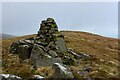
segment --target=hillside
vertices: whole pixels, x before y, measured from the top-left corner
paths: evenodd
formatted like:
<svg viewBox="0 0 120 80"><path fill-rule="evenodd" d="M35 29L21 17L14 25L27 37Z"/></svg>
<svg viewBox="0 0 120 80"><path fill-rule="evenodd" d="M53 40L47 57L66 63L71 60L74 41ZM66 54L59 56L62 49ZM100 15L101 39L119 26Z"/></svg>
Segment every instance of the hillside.
<svg viewBox="0 0 120 80"><path fill-rule="evenodd" d="M68 31L62 31L62 32L64 35L65 41L67 45L67 47L72 49L73 50L77 53L84 53L91 56L91 59L89 60L80 60L80 65L74 66L70 66L73 72L75 77L77 78L81 77L77 72L77 71L82 69L84 66L89 65L92 67L92 70L88 76L93 77L117 77L118 73L118 52L120 52L120 49L118 49L118 39L111 38L105 37L98 35L93 34L84 32ZM10 46L10 44L16 41L27 38L36 36L35 35L36 34L32 35L28 35L20 37L11 38L5 39L2 40L2 50L3 64L6 63L6 65L3 65L3 73L11 73L23 76L24 75L32 75L31 71L27 72L29 70L28 68L30 65L23 62L19 60L18 56L14 54L9 54L9 52L8 50ZM38 74L46 76L50 77L49 76L51 75L45 75L46 71L48 74L52 72L51 68L45 67L47 68L41 68L38 73L38 71L35 71L37 72L32 74ZM18 70L13 70L16 69ZM18 71L19 69L19 73ZM23 71L25 72L22 72Z"/></svg>
<svg viewBox="0 0 120 80"><path fill-rule="evenodd" d="M1 39L10 38L16 37L14 36L9 34L1 33L0 34L0 39L3 38Z"/></svg>

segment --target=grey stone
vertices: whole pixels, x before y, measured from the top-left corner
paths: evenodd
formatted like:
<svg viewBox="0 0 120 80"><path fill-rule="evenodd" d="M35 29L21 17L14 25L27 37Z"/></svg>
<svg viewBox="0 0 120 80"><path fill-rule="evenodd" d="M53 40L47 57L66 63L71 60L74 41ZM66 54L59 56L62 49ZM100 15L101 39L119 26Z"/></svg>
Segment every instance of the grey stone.
<svg viewBox="0 0 120 80"><path fill-rule="evenodd" d="M65 65L58 63L54 63L53 67L51 67L55 70L52 76L54 78L74 78L74 77L69 67Z"/></svg>
<svg viewBox="0 0 120 80"><path fill-rule="evenodd" d="M45 77L38 75L34 75L34 79L37 80L35 79L40 80L45 78Z"/></svg>
<svg viewBox="0 0 120 80"><path fill-rule="evenodd" d="M35 63L37 67L42 66L46 66L44 67L48 66L52 66L54 63L59 62L57 63L62 63L62 62L61 58L52 58L51 56L47 55L42 59L39 55L39 59L37 59Z"/></svg>
<svg viewBox="0 0 120 80"><path fill-rule="evenodd" d="M17 50L19 49L17 49L20 44L18 43L20 42L15 42L11 44L10 49L9 48L10 53L17 54L19 52Z"/></svg>
<svg viewBox="0 0 120 80"><path fill-rule="evenodd" d="M34 44L33 49L32 49L30 58L33 63L35 63L39 55L42 57L44 55L44 51L38 46L40 45Z"/></svg>
<svg viewBox="0 0 120 80"><path fill-rule="evenodd" d="M57 57L58 56L56 52L52 50L51 49L48 53L53 57Z"/></svg>
<svg viewBox="0 0 120 80"><path fill-rule="evenodd" d="M63 63L69 65L75 65L76 63L76 62L72 55L71 54L71 58L69 55L65 55L62 60L63 60Z"/></svg>
<svg viewBox="0 0 120 80"><path fill-rule="evenodd" d="M28 45L21 45L19 46L18 47L18 53L20 58L24 60L25 59L26 59L30 58L32 47L31 47Z"/></svg>
<svg viewBox="0 0 120 80"><path fill-rule="evenodd" d="M47 46L47 47L44 48L44 51L47 52L51 49Z"/></svg>
<svg viewBox="0 0 120 80"><path fill-rule="evenodd" d="M80 58L86 59L90 59L91 58L89 54L88 56L87 53L81 52L78 54L82 57Z"/></svg>
<svg viewBox="0 0 120 80"><path fill-rule="evenodd" d="M34 46L31 53L31 58L30 58L33 63L38 67L39 66L51 66L55 63L57 62L62 63L62 62L61 58L54 58L47 53L42 50L39 46L40 45L34 45Z"/></svg>
<svg viewBox="0 0 120 80"><path fill-rule="evenodd" d="M60 38L57 38L56 44L58 45L59 49L63 52L67 52L67 48L65 42L63 38L59 37Z"/></svg>
<svg viewBox="0 0 120 80"><path fill-rule="evenodd" d="M78 59L82 58L82 56L72 51L69 52L73 55L74 55L75 58Z"/></svg>
<svg viewBox="0 0 120 80"><path fill-rule="evenodd" d="M24 38L23 40L19 40L18 42L22 45L25 44Z"/></svg>
<svg viewBox="0 0 120 80"><path fill-rule="evenodd" d="M30 44L34 44L34 40L24 40L24 42Z"/></svg>
<svg viewBox="0 0 120 80"><path fill-rule="evenodd" d="M42 46L47 46L49 44L47 43L38 41L38 42L35 43Z"/></svg>

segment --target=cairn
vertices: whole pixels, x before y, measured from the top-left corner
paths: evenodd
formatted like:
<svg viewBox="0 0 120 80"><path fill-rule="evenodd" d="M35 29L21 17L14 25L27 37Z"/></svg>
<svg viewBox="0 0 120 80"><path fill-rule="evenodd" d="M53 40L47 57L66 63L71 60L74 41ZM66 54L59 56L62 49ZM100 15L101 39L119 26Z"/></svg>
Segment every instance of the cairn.
<svg viewBox="0 0 120 80"><path fill-rule="evenodd" d="M10 49L10 53L14 54L18 54L20 59L24 60L25 62L30 61L34 67L35 66L37 68L41 66L45 67L48 66L52 66L52 67L54 70L54 72L51 78L74 78L73 74L72 74L71 70L68 65L74 65L76 64L78 59L83 58L88 58L90 57L83 53L76 54L75 52L68 50L65 43L64 36L59 30L58 32L58 27L56 23L53 18L47 18L47 20L43 20L41 24L40 23L40 28L36 36L34 37L29 38L21 40L18 41L11 44ZM89 69L86 70L89 71Z"/></svg>
<svg viewBox="0 0 120 80"><path fill-rule="evenodd" d="M19 54L19 57L24 60L29 59L30 59L35 66L51 66L55 63L60 63L70 65L74 65L76 61L77 60L73 57L75 56L71 54L68 50L65 43L64 36L59 30L58 32L58 27L56 23L53 18L47 18L47 20L43 20L41 24L40 23L40 28L36 36L37 37L24 39L16 42L15 41L12 45L11 43L10 49L10 53L17 54Z"/></svg>

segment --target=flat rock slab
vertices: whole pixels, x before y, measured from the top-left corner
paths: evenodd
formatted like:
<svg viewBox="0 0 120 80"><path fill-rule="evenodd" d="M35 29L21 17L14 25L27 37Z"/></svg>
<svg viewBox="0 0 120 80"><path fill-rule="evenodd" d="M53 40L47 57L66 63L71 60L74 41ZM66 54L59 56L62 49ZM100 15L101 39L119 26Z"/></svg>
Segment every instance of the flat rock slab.
<svg viewBox="0 0 120 80"><path fill-rule="evenodd" d="M61 51L63 52L67 52L67 48L65 44L65 41L62 37L58 37L56 41L56 43Z"/></svg>

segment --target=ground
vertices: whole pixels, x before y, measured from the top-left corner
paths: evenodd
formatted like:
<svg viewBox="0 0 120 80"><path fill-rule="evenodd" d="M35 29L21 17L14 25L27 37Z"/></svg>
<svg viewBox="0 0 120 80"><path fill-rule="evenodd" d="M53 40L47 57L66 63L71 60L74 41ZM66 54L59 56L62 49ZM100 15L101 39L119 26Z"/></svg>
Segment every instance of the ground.
<svg viewBox="0 0 120 80"><path fill-rule="evenodd" d="M77 61L81 64L73 66L72 65L70 66L73 73L76 78L87 77L92 77L96 78L103 77L107 78L112 77L118 77L118 70L120 70L120 69L117 68L120 68L118 64L118 53L120 52L120 48L118 48L118 39L105 37L98 35L84 32L72 31L61 31L64 35L65 40L67 47L72 49L74 51L79 54L80 53L84 53L89 55L92 57L89 59L84 59ZM19 59L18 55L13 54L9 54L9 48L12 43L19 40L35 36L35 34L31 34L33 35L28 35L20 37L11 38L0 40L1 42L2 40L2 72L5 73L10 73L15 74L19 76L27 77L31 77L31 75L35 74L39 74L41 75L49 78L51 75L51 74L53 71L51 67L41 67L33 71L30 69L32 65L30 64L28 64ZM91 70L87 75L83 76L77 72L82 71L85 66L90 66L91 68Z"/></svg>

